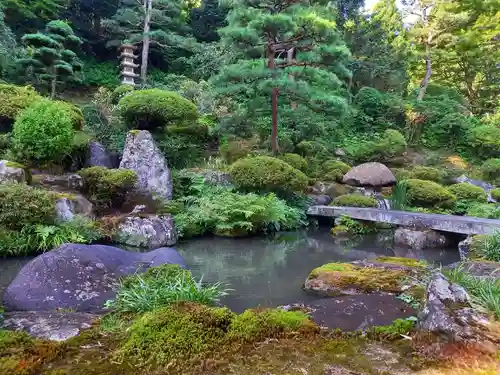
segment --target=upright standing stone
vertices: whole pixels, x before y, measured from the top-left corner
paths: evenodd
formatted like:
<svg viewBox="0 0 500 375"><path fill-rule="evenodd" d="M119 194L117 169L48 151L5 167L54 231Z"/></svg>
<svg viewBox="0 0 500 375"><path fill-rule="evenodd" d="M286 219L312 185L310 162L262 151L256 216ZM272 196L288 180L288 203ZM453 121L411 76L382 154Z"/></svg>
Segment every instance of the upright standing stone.
<svg viewBox="0 0 500 375"><path fill-rule="evenodd" d="M122 159L119 167L129 169L136 172L138 179L136 187L138 191L143 194L149 194L156 198L167 200L171 200L173 191L171 174L166 161L163 155L156 145L151 134L147 131L143 130L133 130L128 133Z"/></svg>
<svg viewBox="0 0 500 375"><path fill-rule="evenodd" d="M98 142L94 141L89 141L88 146L88 157L86 162L86 166L89 167L96 166L100 166L108 168L114 168L114 166L110 156L103 145Z"/></svg>

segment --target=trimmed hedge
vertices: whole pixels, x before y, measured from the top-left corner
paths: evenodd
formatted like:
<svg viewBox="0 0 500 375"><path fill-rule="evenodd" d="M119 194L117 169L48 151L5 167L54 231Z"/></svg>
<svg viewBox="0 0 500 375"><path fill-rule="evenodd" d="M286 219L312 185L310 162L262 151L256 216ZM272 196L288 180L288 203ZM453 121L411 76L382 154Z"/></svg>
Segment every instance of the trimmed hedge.
<svg viewBox="0 0 500 375"><path fill-rule="evenodd" d="M12 134L12 144L16 157L26 162L44 163L49 162L58 162L71 151L74 137L73 120L66 104L43 99L34 104L22 112L18 117L15 122Z"/></svg>
<svg viewBox="0 0 500 375"><path fill-rule="evenodd" d="M308 167L308 163L306 159L301 156L297 154L290 153L286 153L279 156L279 159L284 161L293 167L303 172L306 172Z"/></svg>
<svg viewBox="0 0 500 375"><path fill-rule="evenodd" d="M440 183L444 177L444 173L440 170L436 168L430 167L421 166L417 166L410 171L410 177L413 179L432 181Z"/></svg>
<svg viewBox="0 0 500 375"><path fill-rule="evenodd" d="M291 193L292 192L304 192L308 184L308 178L304 173L294 168L287 163L279 159L266 156L259 156L257 157L250 157L238 160L230 168L230 173L232 178L232 182L239 188L249 191L274 191Z"/></svg>
<svg viewBox="0 0 500 375"><path fill-rule="evenodd" d="M448 187L449 191L455 195L458 200L475 201L479 203L487 203L488 199L488 195L481 187L473 185L469 183L457 183L459 184L452 185Z"/></svg>
<svg viewBox="0 0 500 375"><path fill-rule="evenodd" d="M195 104L174 92L157 89L149 89L135 91L123 97L119 102L119 107L120 113L125 123L129 129L137 129L152 130L170 125L179 125L177 126L189 125L195 122L199 116L197 108Z"/></svg>
<svg viewBox="0 0 500 375"><path fill-rule="evenodd" d="M368 196L364 196L359 194L349 194L343 195L338 197L334 199L330 205L331 206L357 207L371 207L378 208L378 203L376 199L372 197Z"/></svg>
<svg viewBox="0 0 500 375"><path fill-rule="evenodd" d="M25 87L7 84L0 84L0 131L8 132L9 131L17 116L25 109L34 103L42 99L42 98L32 87L28 86Z"/></svg>
<svg viewBox="0 0 500 375"><path fill-rule="evenodd" d="M114 89L111 94L111 103L114 104L118 104L121 99L126 95L134 91L135 91L135 87L127 84L122 84Z"/></svg>
<svg viewBox="0 0 500 375"><path fill-rule="evenodd" d="M406 182L408 198L410 205L423 207L436 208L453 208L456 200L456 196L443 186L435 182L431 181L416 179L408 179Z"/></svg>

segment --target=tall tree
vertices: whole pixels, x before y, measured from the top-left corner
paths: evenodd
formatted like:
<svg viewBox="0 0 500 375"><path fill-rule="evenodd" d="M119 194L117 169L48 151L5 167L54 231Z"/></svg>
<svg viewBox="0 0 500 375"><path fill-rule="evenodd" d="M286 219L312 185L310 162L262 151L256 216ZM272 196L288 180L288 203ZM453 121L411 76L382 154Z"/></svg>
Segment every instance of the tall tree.
<svg viewBox="0 0 500 375"><path fill-rule="evenodd" d="M274 153L278 152L278 109L283 113L285 108L295 111L298 106L302 114L305 108L311 112L319 112L335 116L344 111L346 106L345 94L345 82L351 75L346 66L350 53L336 30L335 13L331 7L300 0L268 0L257 2L250 0L235 0L227 18L228 26L220 31L224 45L238 53L241 59L233 64L223 67L219 75L214 78L214 82L220 94L236 98L242 105L233 112L233 117L253 121L271 116L272 121L271 134L271 143Z"/></svg>
<svg viewBox="0 0 500 375"><path fill-rule="evenodd" d="M59 17L60 13L68 6L68 0L2 0L5 12L7 23L18 35L29 32L33 32L39 29L48 22Z"/></svg>
<svg viewBox="0 0 500 375"><path fill-rule="evenodd" d="M5 23L3 10L0 5L0 77L4 77L5 74L11 62L12 62L13 52L16 46L16 42L15 37L11 30Z"/></svg>
<svg viewBox="0 0 500 375"><path fill-rule="evenodd" d="M109 38L107 45L111 47L116 47L124 43L130 43L142 46L141 80L145 83L150 53L150 46L165 60L174 53L188 47L191 41L188 37L189 29L182 14L182 7L183 3L179 0L121 0L118 9L114 16L103 23L108 32Z"/></svg>
<svg viewBox="0 0 500 375"><path fill-rule="evenodd" d="M30 49L30 57L18 61L19 64L32 69L35 76L39 82L49 83L51 98L55 97L57 83L62 82L79 81L78 73L82 70L82 64L74 51L80 46L81 40L74 33L71 27L64 21L57 20L49 22L43 32L32 34L27 34L23 36L22 40Z"/></svg>
<svg viewBox="0 0 500 375"><path fill-rule="evenodd" d="M220 6L218 0L204 0L200 8L191 9L189 22L192 28L193 34L196 39L201 42L212 42L220 40L217 30L227 25L225 19L229 10L225 6Z"/></svg>

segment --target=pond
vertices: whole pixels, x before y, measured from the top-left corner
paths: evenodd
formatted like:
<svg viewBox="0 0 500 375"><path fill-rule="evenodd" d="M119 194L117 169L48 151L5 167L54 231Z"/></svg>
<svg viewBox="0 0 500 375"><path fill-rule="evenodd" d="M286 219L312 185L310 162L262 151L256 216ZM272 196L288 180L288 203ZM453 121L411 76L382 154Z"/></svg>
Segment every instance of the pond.
<svg viewBox="0 0 500 375"><path fill-rule="evenodd" d="M271 307L291 303L312 301L318 297L303 292L301 287L309 272L314 268L328 262L361 260L383 255L415 257L439 264L448 264L459 260L458 250L454 249L416 251L404 249L393 249L390 237L383 233L365 236L352 241L340 242L329 235L328 231L322 229L313 231L291 232L280 233L273 236L235 239L229 238L209 237L180 242L175 246L182 255L197 278L203 277L204 282L222 282L234 290L221 301L236 312L240 312L247 308L260 306ZM0 296L22 266L32 259L31 257L0 259Z"/></svg>

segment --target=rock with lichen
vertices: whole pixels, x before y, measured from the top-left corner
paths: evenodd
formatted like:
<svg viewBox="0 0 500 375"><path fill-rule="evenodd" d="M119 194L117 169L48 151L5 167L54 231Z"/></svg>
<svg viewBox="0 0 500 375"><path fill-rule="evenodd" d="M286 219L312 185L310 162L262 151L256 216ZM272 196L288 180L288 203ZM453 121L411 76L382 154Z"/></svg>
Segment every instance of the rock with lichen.
<svg viewBox="0 0 500 375"><path fill-rule="evenodd" d="M25 167L17 163L12 162L4 160L0 160L0 184L17 183L25 183L28 179L25 171Z"/></svg>
<svg viewBox="0 0 500 375"><path fill-rule="evenodd" d="M412 229L414 228L398 227L394 234L394 245L399 246L408 247L412 249L418 250L434 248L441 248L449 245L449 240L447 236L436 231L428 229L422 230Z"/></svg>
<svg viewBox="0 0 500 375"><path fill-rule="evenodd" d="M132 215L124 218L122 222L118 226L114 239L119 243L138 248L153 249L165 246L172 246L177 242L178 237L175 225L171 215L152 215L136 216Z"/></svg>
<svg viewBox="0 0 500 375"><path fill-rule="evenodd" d="M304 284L304 289L313 292L328 296L338 296L377 293L386 293L399 294L416 286L413 278L425 272L426 264L418 260L392 257L380 257L375 259L366 261L357 261L349 263L330 263L312 270Z"/></svg>

